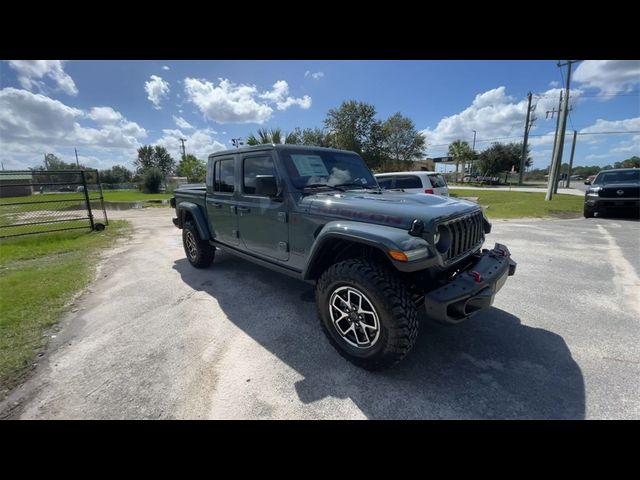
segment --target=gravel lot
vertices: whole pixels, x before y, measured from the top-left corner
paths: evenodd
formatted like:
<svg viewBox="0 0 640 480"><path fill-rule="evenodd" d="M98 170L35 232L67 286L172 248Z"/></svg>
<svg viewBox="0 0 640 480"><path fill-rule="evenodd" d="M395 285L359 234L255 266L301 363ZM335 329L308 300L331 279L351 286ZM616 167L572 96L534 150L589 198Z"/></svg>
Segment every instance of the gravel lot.
<svg viewBox="0 0 640 480"><path fill-rule="evenodd" d="M96 279L61 324L34 375L0 405L4 417L96 419L149 418L278 419L432 419L557 418L640 419L640 222L623 219L496 221L486 244L506 243L518 264L517 275L508 279L493 308L460 325L451 328L423 322L416 349L398 368L380 373L365 372L344 361L326 341L317 319L312 287L219 252L211 268L201 271L191 268L184 256L179 230L171 224L171 208L116 213L135 222L135 236L107 253Z"/></svg>

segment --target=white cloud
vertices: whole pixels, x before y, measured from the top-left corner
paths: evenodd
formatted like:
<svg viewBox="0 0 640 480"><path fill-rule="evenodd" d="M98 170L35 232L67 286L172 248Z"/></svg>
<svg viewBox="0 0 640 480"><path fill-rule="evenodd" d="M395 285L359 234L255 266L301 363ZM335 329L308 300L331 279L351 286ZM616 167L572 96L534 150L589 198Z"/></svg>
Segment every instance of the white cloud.
<svg viewBox="0 0 640 480"><path fill-rule="evenodd" d="M560 82L555 80L548 83L550 88L555 88L560 87Z"/></svg>
<svg viewBox="0 0 640 480"><path fill-rule="evenodd" d="M160 105L163 99L167 98L170 90L168 82L164 80L160 77L155 75L151 75L150 80L145 83L145 91L147 92L148 98L151 102L153 104L153 108L158 109L158 110L162 108Z"/></svg>
<svg viewBox="0 0 640 480"><path fill-rule="evenodd" d="M216 132L210 129L199 129L188 135L177 129L164 129L162 137L154 143L164 146L177 161L181 158L181 145L180 138L185 139L185 147L186 153L194 155L202 160L206 160L209 154L222 150L226 150L228 147L213 138Z"/></svg>
<svg viewBox="0 0 640 480"><path fill-rule="evenodd" d="M289 90L288 82L281 80L274 84L271 91L266 91L259 95L262 98L276 104L277 110L285 110L294 105L298 105L303 109L308 109L311 105L311 98L306 95L301 98L296 98L288 96Z"/></svg>
<svg viewBox="0 0 640 480"><path fill-rule="evenodd" d="M273 111L271 104L275 104L277 110L285 110L293 105L298 105L305 110L311 106L311 98L307 96L296 98L288 96L289 90L288 82L281 80L277 81L270 90L260 93L255 85L235 84L227 79L219 79L218 85L203 79L185 78L184 82L187 99L195 105L207 119L220 123L263 123L271 118Z"/></svg>
<svg viewBox="0 0 640 480"><path fill-rule="evenodd" d="M516 135L523 129L526 113L526 99L515 103L513 98L507 95L505 86L502 86L477 95L469 107L460 112L441 119L435 128L426 128L421 132L425 137L428 144L435 145L447 145L457 139L472 141L473 137L473 130L477 131L477 140Z"/></svg>
<svg viewBox="0 0 640 480"><path fill-rule="evenodd" d="M317 80L323 77L324 77L324 73L320 71L313 73L308 70L306 71L305 72L304 77L306 78L309 76L313 77L312 78Z"/></svg>
<svg viewBox="0 0 640 480"><path fill-rule="evenodd" d="M18 81L22 87L30 91L36 88L41 92L46 92L46 84L40 80L46 77L54 81L57 87L68 95L74 96L78 94L78 90L72 78L63 69L64 62L59 60L11 60L8 65L17 72L17 77Z"/></svg>
<svg viewBox="0 0 640 480"><path fill-rule="evenodd" d="M640 61L636 60L585 60L576 69L573 79L576 83L582 84L586 88L595 88L599 89L599 93L604 94L620 91L630 91L640 83Z"/></svg>
<svg viewBox="0 0 640 480"><path fill-rule="evenodd" d="M636 131L640 130L640 116L632 118L620 120L611 120L597 119L595 123L588 127L581 129L578 133L586 133L606 131Z"/></svg>
<svg viewBox="0 0 640 480"><path fill-rule="evenodd" d="M68 106L47 96L9 87L0 91L0 138L2 138L3 154L9 156L34 153L45 153L60 147L87 147L93 149L134 151L139 145L139 140L145 138L147 134L146 130L134 122L128 120L120 113L109 107L94 107L87 114L82 110ZM92 121L97 127L92 127L80 122Z"/></svg>
<svg viewBox="0 0 640 480"><path fill-rule="evenodd" d="M166 65L165 65L161 67L163 68L162 69L166 71L170 70L170 67Z"/></svg>
<svg viewBox="0 0 640 480"><path fill-rule="evenodd" d="M178 127L178 128L187 129L193 129L194 127L187 121L184 118L180 117L173 116L174 121Z"/></svg>
<svg viewBox="0 0 640 480"><path fill-rule="evenodd" d="M508 137L503 141L518 141L523 134L527 105L527 98L516 99L506 94L506 87L502 86L477 95L469 107L460 112L441 119L435 128L427 128L421 131L429 145L435 145L434 150L440 152L446 149L449 143L457 139L467 140L471 144L473 140L473 130L477 131L477 149L481 150L489 146L493 139ZM535 133L539 128L553 125L555 121L552 117L546 118L545 114L547 110L557 109L561 89L552 88L534 98L536 120L530 132ZM553 135L542 137L531 137L531 145L553 143ZM572 101L576 101L582 94L581 89L574 89L571 94Z"/></svg>
<svg viewBox="0 0 640 480"><path fill-rule="evenodd" d="M95 121L100 124L112 124L117 122L122 119L122 114L121 114L110 107L93 107L87 117Z"/></svg>

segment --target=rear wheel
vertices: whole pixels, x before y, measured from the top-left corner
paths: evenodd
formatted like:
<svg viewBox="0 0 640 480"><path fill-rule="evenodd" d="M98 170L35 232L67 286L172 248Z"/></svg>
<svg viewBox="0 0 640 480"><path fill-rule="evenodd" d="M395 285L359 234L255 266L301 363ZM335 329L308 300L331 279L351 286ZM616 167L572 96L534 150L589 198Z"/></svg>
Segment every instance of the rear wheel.
<svg viewBox="0 0 640 480"><path fill-rule="evenodd" d="M332 344L343 357L358 366L370 370L377 370L393 366L402 360L414 346L418 331L417 313L409 292L392 271L387 268L363 259L353 259L335 264L325 271L319 280L316 289L317 306L324 332Z"/></svg>
<svg viewBox="0 0 640 480"><path fill-rule="evenodd" d="M207 242L201 239L197 230L193 222L190 220L184 223L182 235L183 239L183 244L187 259L195 268L205 268L212 264L215 254L215 247L212 246Z"/></svg>

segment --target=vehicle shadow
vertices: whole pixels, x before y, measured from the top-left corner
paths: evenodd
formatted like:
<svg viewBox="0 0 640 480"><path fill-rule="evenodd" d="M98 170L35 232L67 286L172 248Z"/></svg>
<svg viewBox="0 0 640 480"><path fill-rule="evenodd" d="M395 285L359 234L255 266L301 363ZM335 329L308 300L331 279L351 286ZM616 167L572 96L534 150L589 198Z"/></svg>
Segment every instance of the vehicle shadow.
<svg viewBox="0 0 640 480"><path fill-rule="evenodd" d="M350 398L369 419L581 419L585 418L585 394L582 374L563 339L558 335L543 329L526 326L515 316L494 307L459 326L451 327L436 325L422 318L419 339L412 353L398 367L380 372L369 372L353 366L336 353L323 334L316 312L314 291L312 286L218 251L212 267L202 270L195 269L183 258L173 264L187 284L214 297L230 321L304 377L295 386L299 399L306 404L328 397Z"/></svg>

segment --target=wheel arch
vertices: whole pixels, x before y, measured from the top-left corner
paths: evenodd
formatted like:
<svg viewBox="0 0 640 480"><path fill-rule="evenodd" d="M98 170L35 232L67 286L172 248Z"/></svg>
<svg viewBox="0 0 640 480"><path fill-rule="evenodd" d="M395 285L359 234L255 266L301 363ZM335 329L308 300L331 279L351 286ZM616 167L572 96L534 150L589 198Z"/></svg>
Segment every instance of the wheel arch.
<svg viewBox="0 0 640 480"><path fill-rule="evenodd" d="M183 228L185 222L191 220L194 222L199 235L202 240L209 240L211 237L206 218L202 211L202 208L198 205L191 202L183 202L178 205L178 210L179 228Z"/></svg>

